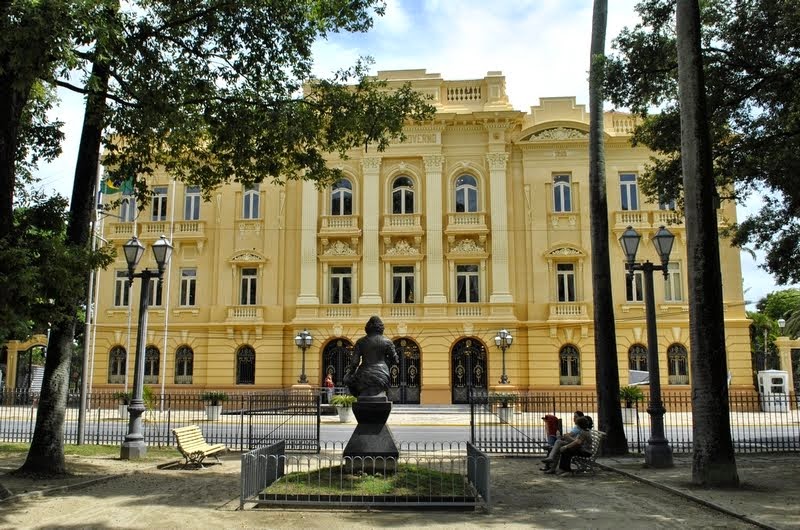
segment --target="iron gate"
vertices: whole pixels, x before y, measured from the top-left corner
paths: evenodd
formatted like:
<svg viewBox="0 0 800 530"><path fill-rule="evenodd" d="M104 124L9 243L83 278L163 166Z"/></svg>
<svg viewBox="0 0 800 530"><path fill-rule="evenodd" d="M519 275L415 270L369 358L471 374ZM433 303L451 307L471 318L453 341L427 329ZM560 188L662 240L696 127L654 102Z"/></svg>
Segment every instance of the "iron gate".
<svg viewBox="0 0 800 530"><path fill-rule="evenodd" d="M451 372L452 384L452 403L457 404L470 404L470 392L480 391L487 392L487 358L485 346L478 339L466 338L457 342L452 349L452 368Z"/></svg>
<svg viewBox="0 0 800 530"><path fill-rule="evenodd" d="M332 341L327 344L323 352L323 380L330 373L336 387L341 387L345 386L343 380L345 371L351 360L353 352L353 345L349 340L340 338Z"/></svg>
<svg viewBox="0 0 800 530"><path fill-rule="evenodd" d="M393 341L398 355L399 363L389 366L390 380L387 396L390 401L401 404L420 404L421 362L419 345L410 338L401 338Z"/></svg>

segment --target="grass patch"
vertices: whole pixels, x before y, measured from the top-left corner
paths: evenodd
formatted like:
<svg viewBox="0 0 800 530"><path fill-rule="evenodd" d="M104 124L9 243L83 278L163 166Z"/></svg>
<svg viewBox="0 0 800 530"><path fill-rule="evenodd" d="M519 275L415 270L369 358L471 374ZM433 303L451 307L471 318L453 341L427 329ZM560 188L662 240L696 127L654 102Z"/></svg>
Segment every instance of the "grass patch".
<svg viewBox="0 0 800 530"><path fill-rule="evenodd" d="M305 472L296 472L288 474L264 490L262 494L279 495L338 495L343 494L359 496L389 495L396 496L451 497L471 497L472 493L461 474L438 471L418 465L398 463L396 473L389 473L385 476L380 474L347 474L342 466L333 466Z"/></svg>
<svg viewBox="0 0 800 530"><path fill-rule="evenodd" d="M119 457L121 445L98 445L90 444L78 445L66 444L64 448L65 455L70 456L101 457ZM148 446L146 455L144 460L161 460L167 458L176 458L180 456L176 449L171 447L160 447ZM27 454L30 444L20 443L0 443L0 454L10 455L15 454Z"/></svg>

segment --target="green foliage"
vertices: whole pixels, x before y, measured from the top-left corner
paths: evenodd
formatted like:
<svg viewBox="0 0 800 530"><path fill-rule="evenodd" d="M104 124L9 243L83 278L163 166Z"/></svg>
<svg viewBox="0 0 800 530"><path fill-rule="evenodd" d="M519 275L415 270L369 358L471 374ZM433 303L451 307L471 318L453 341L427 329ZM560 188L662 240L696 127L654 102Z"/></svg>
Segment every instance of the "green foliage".
<svg viewBox="0 0 800 530"><path fill-rule="evenodd" d="M518 399L518 395L513 393L493 393L489 395L489 399L490 403L499 403L503 408L507 407L511 404L515 403Z"/></svg>
<svg viewBox="0 0 800 530"><path fill-rule="evenodd" d="M624 401L628 408L632 407L634 403L644 400L644 394L642 390L639 386L622 386L619 393L620 400Z"/></svg>
<svg viewBox="0 0 800 530"><path fill-rule="evenodd" d="M385 477L381 473L352 475L347 473L343 466L336 466L304 472L289 473L263 491L264 494L319 495L339 494L344 490L349 495L388 495L411 496L471 496L468 485L461 474L444 472L417 465L398 463L396 473L387 473Z"/></svg>
<svg viewBox="0 0 800 530"><path fill-rule="evenodd" d="M800 163L800 129L797 124L800 93L795 88L800 82L800 72L796 67L800 38L800 3L769 0L754 0L745 6L725 0L701 1L702 41L708 111L714 155L714 169L720 197L742 200L752 193L764 194L762 210L742 221L730 234L735 245L761 247L767 254L763 266L782 283L800 282L800 188L796 184L796 169ZM618 53L609 61L606 89L613 104L628 108L646 119L634 132L634 141L648 146L657 153L642 176L642 187L652 201L674 198L681 202L683 184L680 159L680 123L677 96L677 63L675 25L675 3L671 0L643 0L636 6L642 21L632 28L624 29L613 43ZM648 115L651 107L659 107L658 115Z"/></svg>
<svg viewBox="0 0 800 530"><path fill-rule="evenodd" d="M112 397L120 402L120 404L126 405L130 404L133 397L133 391L117 391L112 393Z"/></svg>
<svg viewBox="0 0 800 530"><path fill-rule="evenodd" d="M46 198L38 194L29 196L30 202L15 209L13 231L5 238L0 238L0 292L5 293L0 299L0 342L10 339L25 339L35 332L44 332L49 326L59 322L70 321L76 317L63 303L83 299L85 295L88 272L91 267L107 265L112 259L111 251L103 249L93 254L88 250L69 246L66 242L66 199L59 196Z"/></svg>
<svg viewBox="0 0 800 530"><path fill-rule="evenodd" d="M800 308L800 289L796 288L784 289L786 290L775 291L768 294L757 303L756 307L758 311L766 315L771 319L776 320L789 317L792 313Z"/></svg>
<svg viewBox="0 0 800 530"><path fill-rule="evenodd" d="M213 406L220 405L224 402L228 400L228 395L223 391L205 391L200 394L200 400L208 403Z"/></svg>
<svg viewBox="0 0 800 530"><path fill-rule="evenodd" d="M331 400L331 404L337 407L350 408L358 399L354 396L346 394L341 394L339 395L334 395Z"/></svg>

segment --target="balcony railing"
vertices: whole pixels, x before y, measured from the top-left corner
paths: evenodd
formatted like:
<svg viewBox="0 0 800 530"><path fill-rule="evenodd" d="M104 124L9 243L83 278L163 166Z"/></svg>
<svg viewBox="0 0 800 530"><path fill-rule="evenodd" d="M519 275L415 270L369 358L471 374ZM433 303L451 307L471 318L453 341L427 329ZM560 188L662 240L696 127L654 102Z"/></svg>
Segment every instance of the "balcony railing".
<svg viewBox="0 0 800 530"><path fill-rule="evenodd" d="M235 306L228 307L227 314L227 321L259 321L263 320L263 308L259 306L247 305Z"/></svg>
<svg viewBox="0 0 800 530"><path fill-rule="evenodd" d="M412 304L397 304L390 306L389 315L392 317L398 318L415 317L416 315L416 306Z"/></svg>
<svg viewBox="0 0 800 530"><path fill-rule="evenodd" d="M320 307L320 316L328 318L350 318L353 313L353 304L333 304Z"/></svg>
<svg viewBox="0 0 800 530"><path fill-rule="evenodd" d="M343 233L347 234L359 232L359 216L353 215L325 215L320 217L321 221L320 234L324 233L328 234L333 233Z"/></svg>
<svg viewBox="0 0 800 530"><path fill-rule="evenodd" d="M486 214L483 212L461 212L457 213L449 213L447 217L448 221L445 231L447 233L476 233L474 232L484 233L488 232L488 227L486 223Z"/></svg>
<svg viewBox="0 0 800 530"><path fill-rule="evenodd" d="M561 320L574 319L584 319L588 318L587 303L557 302L550 304L550 312L549 319L554 320L563 319Z"/></svg>
<svg viewBox="0 0 800 530"><path fill-rule="evenodd" d="M191 221L179 221L175 223L173 236L175 239L180 238L188 238L192 239L197 238L205 238L205 221L193 220Z"/></svg>
<svg viewBox="0 0 800 530"><path fill-rule="evenodd" d="M641 227L650 227L657 228L663 225L669 228L676 227L681 229L684 225L684 219L682 215L672 210L627 210L615 212L615 224L618 229L628 226Z"/></svg>
<svg viewBox="0 0 800 530"><path fill-rule="evenodd" d="M423 232L421 224L421 214L389 214L384 217L384 220L382 232L387 232L407 234L412 233L421 233Z"/></svg>
<svg viewBox="0 0 800 530"><path fill-rule="evenodd" d="M479 317L483 315L483 307L479 304L466 303L462 304L456 304L453 309L456 317Z"/></svg>

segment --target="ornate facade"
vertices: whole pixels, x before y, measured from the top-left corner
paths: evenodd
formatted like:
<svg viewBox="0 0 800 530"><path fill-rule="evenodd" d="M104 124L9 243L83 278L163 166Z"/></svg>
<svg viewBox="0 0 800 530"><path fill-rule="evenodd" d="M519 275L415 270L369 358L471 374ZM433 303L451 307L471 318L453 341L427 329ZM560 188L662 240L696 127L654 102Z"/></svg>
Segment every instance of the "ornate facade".
<svg viewBox="0 0 800 530"><path fill-rule="evenodd" d="M431 95L438 111L433 122L406 128L407 141L393 144L385 151L352 152L347 160L330 159L345 177L322 192L308 182L291 181L282 186L265 183L248 189L234 183L217 189L208 203L200 199L199 191L160 174L149 181L156 199L137 215L130 201L104 223L103 236L118 247L135 234L148 246L163 233L170 237L176 248L162 287L153 287L147 332L146 381L172 391L200 389L251 390L292 386L301 372L301 353L294 343L295 334L306 328L314 338L305 355L308 380L319 385L329 372L339 385L353 344L370 315L379 314L401 354L399 365L391 367L393 400L409 403L464 403L469 386L497 388L502 369L501 350L493 345L497 330L508 329L515 339L506 352L506 369L513 388L536 390L592 390L595 386L588 174L588 112L571 97L545 98L527 113L512 109L505 94L505 78L497 71L477 80L449 81L420 69L379 73L393 86L409 81L420 91ZM677 235L666 282L656 276L656 303L663 389L687 389L689 338L684 225L681 217L667 204L647 204L637 182L651 153L629 143L632 117L611 111L605 115L606 153L611 259L621 382L628 381L628 370L646 370L646 329L641 276L627 282L619 236L629 224L643 235L638 258L658 261L649 239L662 224ZM139 280L128 293L122 252L114 265L100 273L92 385L94 389L119 388L132 373ZM721 241L728 360L732 387L752 389L750 349L738 250ZM719 212L721 224L735 221L735 206L727 202Z"/></svg>

